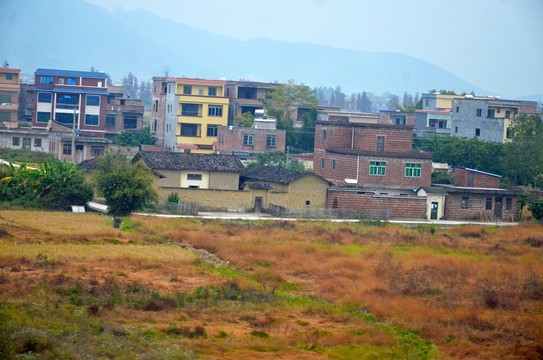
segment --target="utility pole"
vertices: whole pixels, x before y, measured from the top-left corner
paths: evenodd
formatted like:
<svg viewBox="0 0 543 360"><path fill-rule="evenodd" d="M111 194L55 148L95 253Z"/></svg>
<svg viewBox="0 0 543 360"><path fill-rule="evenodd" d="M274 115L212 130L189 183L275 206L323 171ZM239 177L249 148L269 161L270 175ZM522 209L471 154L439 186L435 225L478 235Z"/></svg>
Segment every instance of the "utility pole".
<svg viewBox="0 0 543 360"><path fill-rule="evenodd" d="M76 112L77 108L75 107L74 106L73 119L72 135L71 150L71 163L74 163L75 161L75 144L76 124Z"/></svg>

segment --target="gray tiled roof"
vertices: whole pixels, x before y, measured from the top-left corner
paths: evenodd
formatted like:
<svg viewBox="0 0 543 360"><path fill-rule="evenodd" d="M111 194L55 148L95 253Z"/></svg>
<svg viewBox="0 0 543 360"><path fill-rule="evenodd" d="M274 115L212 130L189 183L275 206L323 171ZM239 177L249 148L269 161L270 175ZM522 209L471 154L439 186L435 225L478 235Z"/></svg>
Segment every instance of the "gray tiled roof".
<svg viewBox="0 0 543 360"><path fill-rule="evenodd" d="M141 151L134 157L133 162L141 160L150 168L156 170L186 170L203 171L226 172L233 172L240 173L244 170L244 166L237 157L231 155L213 154L200 154L184 153L162 152L147 152Z"/></svg>
<svg viewBox="0 0 543 360"><path fill-rule="evenodd" d="M255 180L272 182L284 184L288 184L297 179L310 175L320 178L325 181L328 182L327 180L313 173L309 172L302 172L284 169L275 167L263 166L254 166L249 168L241 174L242 180Z"/></svg>

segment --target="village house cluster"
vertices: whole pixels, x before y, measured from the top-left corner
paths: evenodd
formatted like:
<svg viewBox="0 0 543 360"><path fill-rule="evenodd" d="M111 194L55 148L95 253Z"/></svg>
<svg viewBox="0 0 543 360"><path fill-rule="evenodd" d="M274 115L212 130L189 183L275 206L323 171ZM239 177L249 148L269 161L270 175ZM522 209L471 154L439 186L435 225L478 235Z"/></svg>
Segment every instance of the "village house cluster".
<svg viewBox="0 0 543 360"><path fill-rule="evenodd" d="M153 77L149 126L158 143L139 152L132 161L141 162L152 170L155 187L162 202L175 193L182 201L198 203L201 208L231 211L278 212L292 210L327 210L329 214L354 213L369 217L425 219L476 219L490 221L514 221L518 191L500 189L500 176L480 169L455 168L455 185L431 185L431 173L436 169L431 153L412 151L413 132L422 137L434 135L460 136L498 142L508 142L513 133L511 121L519 115L536 113L538 103L468 95L422 94L422 109L412 113L382 110L377 113L347 112L332 106L320 106L317 113L312 172L301 172L269 167L245 167L242 162L262 152L286 151L286 132L277 128L276 120L266 115L259 99L268 98L278 85L271 83L162 77ZM33 84L23 84L19 69L0 68L0 147L49 153L57 159L78 162L81 169L93 170L96 166L94 159L112 150L114 140L123 130L138 131L143 128L143 100L125 97L124 88L110 84L105 73L67 70L36 69ZM235 117L248 112L255 118L252 127L237 126ZM293 127L301 127L305 109L294 109Z"/></svg>

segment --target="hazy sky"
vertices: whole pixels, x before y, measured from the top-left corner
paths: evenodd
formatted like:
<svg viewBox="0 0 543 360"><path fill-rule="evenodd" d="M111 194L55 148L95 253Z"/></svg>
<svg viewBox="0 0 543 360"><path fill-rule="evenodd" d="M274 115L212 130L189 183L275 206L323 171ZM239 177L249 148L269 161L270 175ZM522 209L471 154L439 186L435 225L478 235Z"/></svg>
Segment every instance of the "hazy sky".
<svg viewBox="0 0 543 360"><path fill-rule="evenodd" d="M416 57L438 65L471 83L503 96L520 96L543 93L543 0L457 0L453 1L427 0L394 1L390 0L207 0L86 0L117 12L128 11L141 8L161 16L204 30L242 40L264 37L292 42L308 42L343 48L375 52L397 52Z"/></svg>

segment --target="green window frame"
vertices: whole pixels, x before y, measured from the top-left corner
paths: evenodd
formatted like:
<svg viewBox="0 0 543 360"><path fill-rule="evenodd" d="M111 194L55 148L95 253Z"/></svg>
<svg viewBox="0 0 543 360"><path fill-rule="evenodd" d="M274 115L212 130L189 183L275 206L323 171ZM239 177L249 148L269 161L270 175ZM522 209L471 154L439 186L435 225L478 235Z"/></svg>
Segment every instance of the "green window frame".
<svg viewBox="0 0 543 360"><path fill-rule="evenodd" d="M386 162L375 161L371 161L370 164L369 174L375 176L385 176L386 174Z"/></svg>
<svg viewBox="0 0 543 360"><path fill-rule="evenodd" d="M408 177L421 177L421 164L413 163L406 163L405 168L405 176Z"/></svg>

